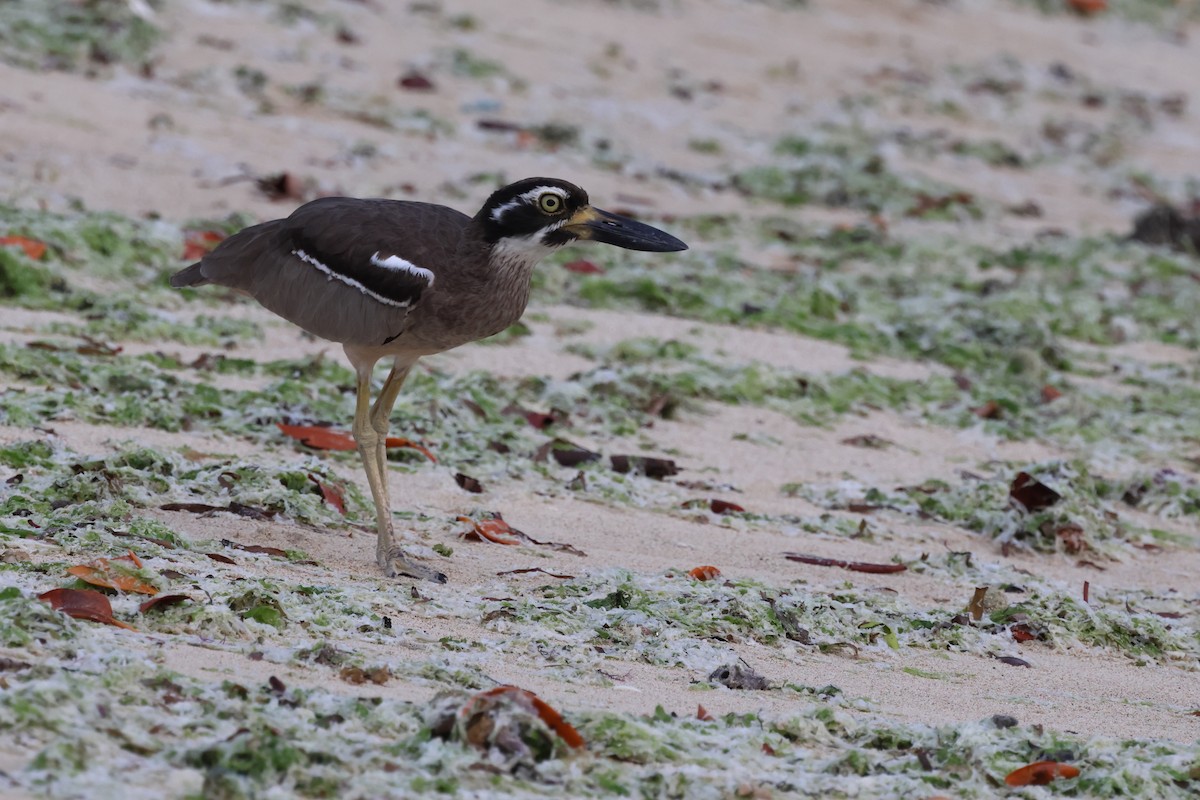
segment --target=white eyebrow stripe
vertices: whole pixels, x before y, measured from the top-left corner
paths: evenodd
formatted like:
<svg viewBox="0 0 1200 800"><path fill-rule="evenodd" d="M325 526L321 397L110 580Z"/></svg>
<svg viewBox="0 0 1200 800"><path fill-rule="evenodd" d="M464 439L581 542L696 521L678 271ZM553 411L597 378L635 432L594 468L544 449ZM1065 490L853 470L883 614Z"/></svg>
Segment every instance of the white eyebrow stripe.
<svg viewBox="0 0 1200 800"><path fill-rule="evenodd" d="M492 210L490 217L494 221L498 221L503 215L508 210L531 202L544 193L556 194L565 203L568 196L568 191L560 187L548 186L538 186L521 194L515 198Z"/></svg>
<svg viewBox="0 0 1200 800"><path fill-rule="evenodd" d="M396 255L392 255L382 259L378 258L380 254L377 250L370 260L376 266L386 269L406 272L427 282L427 286L433 286L435 278L434 273L430 270L418 266Z"/></svg>
<svg viewBox="0 0 1200 800"><path fill-rule="evenodd" d="M336 279L354 288L380 302L391 306L403 308L410 306L411 300L398 301L379 294L371 290L359 282L332 269L299 248L291 252L304 262L313 266L328 276L331 280Z"/></svg>

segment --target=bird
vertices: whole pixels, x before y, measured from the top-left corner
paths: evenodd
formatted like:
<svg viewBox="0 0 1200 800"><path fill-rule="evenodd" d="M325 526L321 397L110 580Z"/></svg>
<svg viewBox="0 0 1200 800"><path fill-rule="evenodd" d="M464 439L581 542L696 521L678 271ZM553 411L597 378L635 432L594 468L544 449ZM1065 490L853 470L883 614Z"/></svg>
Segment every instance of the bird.
<svg viewBox="0 0 1200 800"><path fill-rule="evenodd" d="M687 244L656 227L591 206L587 192L575 184L556 178L532 177L496 189L473 217L439 204L382 198L323 197L299 206L289 216L245 228L227 238L198 261L170 276L170 285L177 288L219 285L248 295L269 310L315 336L340 344L356 376L356 406L352 430L376 511L376 560L385 577L405 576L445 583L446 575L413 559L395 540L389 494L385 445L392 411L405 380L418 360L501 332L521 318L528 301L533 270L546 256L573 242L598 242L636 251L671 252L686 250ZM371 379L376 364L387 358L392 365L372 404Z"/></svg>

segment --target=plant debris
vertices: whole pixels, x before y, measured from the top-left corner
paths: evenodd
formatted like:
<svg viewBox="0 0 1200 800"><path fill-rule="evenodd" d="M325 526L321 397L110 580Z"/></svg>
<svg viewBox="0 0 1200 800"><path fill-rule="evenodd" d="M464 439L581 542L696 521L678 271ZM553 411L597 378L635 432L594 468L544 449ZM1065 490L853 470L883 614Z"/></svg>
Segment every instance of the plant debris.
<svg viewBox="0 0 1200 800"><path fill-rule="evenodd" d="M1052 761L1039 761L1021 767L1010 772L1005 778L1005 784L1016 787L1047 785L1059 779L1071 779L1080 776L1080 769L1074 765Z"/></svg>
<svg viewBox="0 0 1200 800"><path fill-rule="evenodd" d="M505 545L515 545L523 543L581 556L587 556L582 550L568 544L536 540L521 531L512 527L504 520L499 512L484 512L488 515L481 519L477 519L461 515L456 520L472 524L472 529L459 535L463 538L480 540Z"/></svg>
<svg viewBox="0 0 1200 800"><path fill-rule="evenodd" d="M93 590L81 589L59 588L38 595L38 599L49 604L53 608L74 618L97 622L132 630L132 625L114 619L111 604L107 597L101 593Z"/></svg>
<svg viewBox="0 0 1200 800"><path fill-rule="evenodd" d="M68 568L68 573L90 584L120 591L154 595L158 593L159 589L134 572L143 570L142 562L134 553L130 552L125 556L111 559L101 558L84 565L79 565Z"/></svg>
<svg viewBox="0 0 1200 800"><path fill-rule="evenodd" d="M907 566L903 564L883 564L864 562L852 562L844 560L789 552L783 555L789 560L817 566L838 567L853 571L880 574L900 573L906 570Z"/></svg>

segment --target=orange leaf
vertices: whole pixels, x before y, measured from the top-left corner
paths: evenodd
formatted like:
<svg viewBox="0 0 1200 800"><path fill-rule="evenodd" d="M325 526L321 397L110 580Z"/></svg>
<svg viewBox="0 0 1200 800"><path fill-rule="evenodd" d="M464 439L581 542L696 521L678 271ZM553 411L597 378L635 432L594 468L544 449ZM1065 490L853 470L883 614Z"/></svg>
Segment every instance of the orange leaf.
<svg viewBox="0 0 1200 800"><path fill-rule="evenodd" d="M585 260L576 260L564 264L563 268L568 271L580 274L604 274L605 270L593 262Z"/></svg>
<svg viewBox="0 0 1200 800"><path fill-rule="evenodd" d="M436 463L437 459L429 449L420 444L406 438L396 437L386 437L386 448L409 448L414 449L426 456L432 462Z"/></svg>
<svg viewBox="0 0 1200 800"><path fill-rule="evenodd" d="M715 718L707 711L703 705L698 704L697 708L696 717L698 720L705 721L711 721Z"/></svg>
<svg viewBox="0 0 1200 800"><path fill-rule="evenodd" d="M1059 778L1068 779L1077 777L1081 772L1078 768L1069 764L1052 761L1038 761L1019 768L1009 773L1005 779L1006 784L1012 786L1046 785Z"/></svg>
<svg viewBox="0 0 1200 800"><path fill-rule="evenodd" d="M698 566L689 571L689 576L700 581L709 581L721 576L721 572L717 567L713 566Z"/></svg>
<svg viewBox="0 0 1200 800"><path fill-rule="evenodd" d="M502 519L498 517L482 520L475 520L465 516L458 516L458 521L472 524L474 533L484 540L503 545L516 545L520 543L515 531Z"/></svg>
<svg viewBox="0 0 1200 800"><path fill-rule="evenodd" d="M559 712L531 692L512 685L502 685L476 694L474 698L466 704L462 711L463 717L473 713L482 701L504 695L511 696L512 701L525 705L535 711L540 719L569 746L576 749L584 747L585 743L582 737L575 728L564 720Z"/></svg>
<svg viewBox="0 0 1200 800"><path fill-rule="evenodd" d="M226 237L218 231L206 230L208 231L189 231L185 233L184 250L181 259L191 261L198 260L208 253Z"/></svg>
<svg viewBox="0 0 1200 800"><path fill-rule="evenodd" d="M39 260L44 256L47 250L47 245L38 240L16 235L0 236L0 246L19 246L31 260Z"/></svg>
<svg viewBox="0 0 1200 800"><path fill-rule="evenodd" d="M286 425L282 423L277 423L278 428L286 435L301 442L305 446L321 450L345 451L356 450L354 439L348 434L327 427L315 426Z"/></svg>
<svg viewBox="0 0 1200 800"><path fill-rule="evenodd" d="M87 564L69 567L67 572L90 584L120 591L154 595L158 593L158 588L125 570L131 568L142 569L142 561L131 551L127 556L113 559L101 558ZM119 562L127 562L128 568Z"/></svg>
<svg viewBox="0 0 1200 800"><path fill-rule="evenodd" d="M74 618L104 623L127 629L134 630L132 626L113 618L111 604L106 596L93 590L83 590L64 588L59 588L42 593L38 598L58 610Z"/></svg>
<svg viewBox="0 0 1200 800"><path fill-rule="evenodd" d="M344 497L340 489L326 484L314 475L310 473L308 476L310 480L314 482L320 491L325 503L333 507L344 516L346 512Z"/></svg>
<svg viewBox="0 0 1200 800"><path fill-rule="evenodd" d="M1067 4L1071 9L1080 14L1086 16L1094 15L1103 12L1107 10L1108 6L1107 0L1067 0Z"/></svg>

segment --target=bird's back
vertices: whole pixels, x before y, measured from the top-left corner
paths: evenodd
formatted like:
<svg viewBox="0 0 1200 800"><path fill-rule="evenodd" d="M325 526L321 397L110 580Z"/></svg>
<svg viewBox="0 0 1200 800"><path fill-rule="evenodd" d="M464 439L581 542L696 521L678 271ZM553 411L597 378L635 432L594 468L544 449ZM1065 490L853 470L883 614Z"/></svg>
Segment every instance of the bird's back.
<svg viewBox="0 0 1200 800"><path fill-rule="evenodd" d="M251 226L229 237L209 254L171 278L172 286L222 285L248 294L268 309L319 337L356 346L378 346L397 339L406 329L407 318L423 296L437 290L437 275L455 272L445 268L459 256L470 217L444 206L405 201L333 197L316 200L298 208L290 217Z"/></svg>

